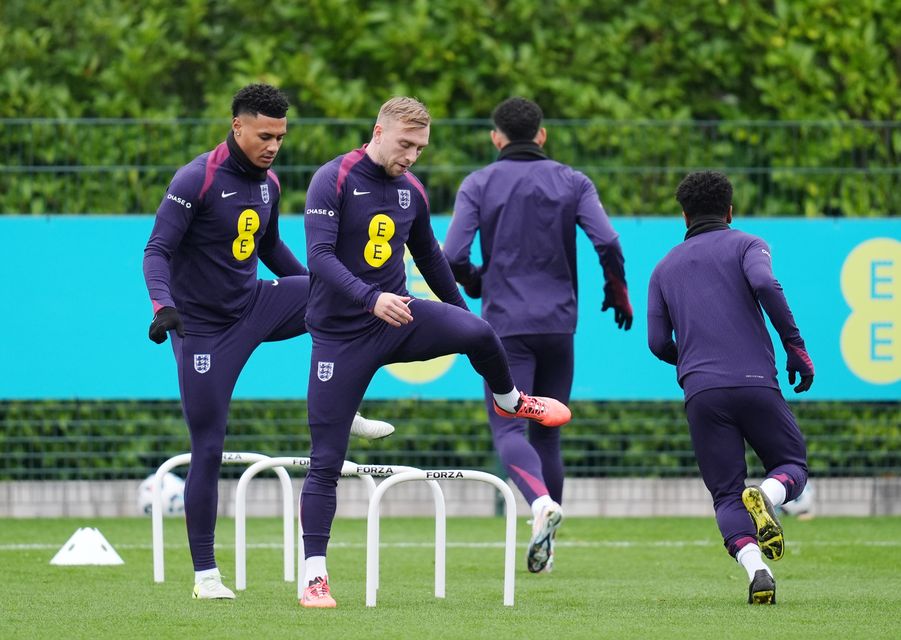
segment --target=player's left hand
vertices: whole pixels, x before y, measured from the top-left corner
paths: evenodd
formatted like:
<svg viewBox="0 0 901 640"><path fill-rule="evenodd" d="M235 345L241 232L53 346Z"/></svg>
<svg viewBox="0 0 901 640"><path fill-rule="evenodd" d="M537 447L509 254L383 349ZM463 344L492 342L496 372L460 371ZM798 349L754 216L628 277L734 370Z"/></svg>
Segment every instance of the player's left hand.
<svg viewBox="0 0 901 640"><path fill-rule="evenodd" d="M604 312L610 308L614 309L614 320L619 328L627 331L631 328L633 319L633 310L629 300L628 292L624 282L613 280L608 280L604 287L604 292L605 296L602 304L601 311Z"/></svg>
<svg viewBox="0 0 901 640"><path fill-rule="evenodd" d="M609 293L605 297L600 311L604 312L611 307L614 311L614 320L619 328L627 331L631 328L633 320L633 311L627 296L624 300L615 300Z"/></svg>
<svg viewBox="0 0 901 640"><path fill-rule="evenodd" d="M794 388L795 393L801 393L810 389L813 383L814 375L812 374L800 374L800 383L796 386ZM795 385L796 375L798 372L794 370L788 371L789 382L791 385Z"/></svg>

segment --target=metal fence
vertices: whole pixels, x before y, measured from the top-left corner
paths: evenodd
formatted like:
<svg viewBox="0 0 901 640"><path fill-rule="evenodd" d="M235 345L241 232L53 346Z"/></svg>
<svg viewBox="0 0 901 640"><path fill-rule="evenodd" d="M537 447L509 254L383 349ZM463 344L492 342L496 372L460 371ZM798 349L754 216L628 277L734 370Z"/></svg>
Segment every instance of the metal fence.
<svg viewBox="0 0 901 640"><path fill-rule="evenodd" d="M742 215L845 216L888 216L901 212L901 122L629 121L589 120L548 120L549 140L546 147L553 158L579 168L593 179L609 212L614 215L678 215L673 193L679 180L690 170L713 168L728 172L735 185L735 210ZM0 119L0 214L89 213L153 213L176 168L223 140L229 121L205 119L142 120L138 119ZM301 213L308 182L320 164L369 140L372 121L298 118L290 120L289 133L276 166L283 186L283 212ZM487 120L436 120L432 127L431 143L414 169L429 191L433 212L451 212L457 187L465 175L495 159Z"/></svg>
<svg viewBox="0 0 901 640"><path fill-rule="evenodd" d="M167 458L190 449L185 427L177 401L16 402L0 402L0 480L107 480L144 478ZM563 455L569 477L694 477L698 476L681 402L634 402L604 403L574 402L574 419L562 432ZM482 403L475 401L445 403L408 401L366 403L366 415L391 421L398 429L392 437L374 442L352 439L347 458L359 463L400 464L428 468L470 468L499 473ZM901 403L801 403L792 405L807 440L811 475L835 477L881 477L901 475ZM301 401L239 401L233 403L225 450L258 452L270 455L308 455L310 447L305 404ZM752 475L763 473L757 460L749 451L748 462ZM240 470L223 466L223 477L238 477Z"/></svg>

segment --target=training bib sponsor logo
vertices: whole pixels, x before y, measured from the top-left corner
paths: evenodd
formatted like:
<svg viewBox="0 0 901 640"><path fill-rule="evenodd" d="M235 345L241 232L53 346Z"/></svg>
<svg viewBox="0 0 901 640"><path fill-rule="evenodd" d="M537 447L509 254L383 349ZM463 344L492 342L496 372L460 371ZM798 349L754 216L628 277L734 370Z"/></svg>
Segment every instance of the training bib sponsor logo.
<svg viewBox="0 0 901 640"><path fill-rule="evenodd" d="M193 359L195 371L201 374L203 374L210 370L211 366L211 354L194 354Z"/></svg>
<svg viewBox="0 0 901 640"><path fill-rule="evenodd" d="M411 191L408 189L398 189L399 206L403 209L408 209L411 203Z"/></svg>
<svg viewBox="0 0 901 640"><path fill-rule="evenodd" d="M262 200L264 204L268 203L270 199L269 192L268 184L261 184L260 187Z"/></svg>
<svg viewBox="0 0 901 640"><path fill-rule="evenodd" d="M334 369L334 362L329 362L319 361L317 368L317 376L319 380L325 382L331 379L333 375Z"/></svg>

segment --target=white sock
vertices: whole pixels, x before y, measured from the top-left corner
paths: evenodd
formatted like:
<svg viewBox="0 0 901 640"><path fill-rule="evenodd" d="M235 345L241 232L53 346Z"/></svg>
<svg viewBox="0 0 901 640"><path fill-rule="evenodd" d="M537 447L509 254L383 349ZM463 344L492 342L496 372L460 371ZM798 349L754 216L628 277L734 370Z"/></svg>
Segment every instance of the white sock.
<svg viewBox="0 0 901 640"><path fill-rule="evenodd" d="M199 571L195 571L195 584L199 584L204 578L209 577L221 577L220 573L217 567L206 570Z"/></svg>
<svg viewBox="0 0 901 640"><path fill-rule="evenodd" d="M305 585L307 585L318 577L327 577L326 562L326 556L313 556L305 559Z"/></svg>
<svg viewBox="0 0 901 640"><path fill-rule="evenodd" d="M515 412L520 399L520 393L516 387L514 386L512 390L506 393L501 394L493 393L494 400L500 408L508 412L513 413Z"/></svg>
<svg viewBox="0 0 901 640"><path fill-rule="evenodd" d="M780 506L785 502L786 494L786 488L782 483L774 478L767 478L761 483L760 487L774 506Z"/></svg>
<svg viewBox="0 0 901 640"><path fill-rule="evenodd" d="M531 507L533 518L537 518L541 514L542 509L553 504L553 501L548 494L537 497L532 503Z"/></svg>
<svg viewBox="0 0 901 640"><path fill-rule="evenodd" d="M750 580L753 580L756 571L763 569L767 571L772 577L772 572L768 566L763 562L761 551L758 545L754 544L748 544L741 549L736 555L736 560L746 571Z"/></svg>

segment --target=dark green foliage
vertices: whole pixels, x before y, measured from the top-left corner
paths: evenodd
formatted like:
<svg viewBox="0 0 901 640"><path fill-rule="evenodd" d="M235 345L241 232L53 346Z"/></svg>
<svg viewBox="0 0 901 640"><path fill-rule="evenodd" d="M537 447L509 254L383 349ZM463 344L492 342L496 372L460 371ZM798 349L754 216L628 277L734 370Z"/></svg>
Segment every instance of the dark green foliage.
<svg viewBox="0 0 901 640"><path fill-rule="evenodd" d="M457 186L466 172L492 159L485 119L496 103L514 93L537 99L549 119L551 155L582 168L593 178L612 214L678 214L671 194L680 177L690 168L719 167L735 177L737 209L755 215L893 215L899 211L901 130L896 123L901 103L901 4L893 0L864 0L849 11L844 3L816 0L759 2L559 0L503 0L389 1L311 0L265 7L235 0L131 3L120 0L47 1L5 0L0 13L0 118L222 118L202 125L142 125L37 124L43 131L3 121L6 166L0 170L0 211L7 213L152 212L174 168L223 138L232 94L249 81L267 81L284 88L292 103L289 118L358 119L348 125L305 122L290 137L278 170L288 178L285 212L300 212L312 167L365 141L379 105L390 95L411 94L424 100L437 120L432 143L418 168L431 192L435 211L449 212ZM444 123L448 118L479 118L477 123ZM567 125L552 119L584 121ZM42 166L40 174L21 169Z"/></svg>
<svg viewBox="0 0 901 640"><path fill-rule="evenodd" d="M117 401L9 401L0 403L0 479L65 479L136 478L146 476L168 457L189 450L187 431L177 402ZM681 402L584 402L572 403L574 420L563 428L563 452L569 476L693 476L697 473ZM374 442L352 439L347 458L359 463L403 464L425 468L475 468L498 472L483 404L477 401L436 401L398 400L363 403L366 416L388 420L398 428L391 438ZM845 476L871 476L896 472L901 466L901 405L896 403L870 404L821 402L792 404L808 443L810 468L814 475ZM305 401L238 401L232 402L226 451L255 451L271 455L309 455ZM761 472L756 458L749 453L748 461L752 474ZM223 474L238 476L243 469L223 466Z"/></svg>
<svg viewBox="0 0 901 640"><path fill-rule="evenodd" d="M150 0L137 4L123 0L51 0L38 4L24 0L5 0L2 18L0 115L22 117L121 117L222 115L236 87L257 79L277 83L293 98L293 116L372 117L387 95L413 93L429 104L435 117L487 117L495 103L513 93L537 98L550 118L760 119L777 120L839 119L888 120L895 118L901 100L897 43L901 41L901 5L891 0L864 0L849 12L843 3L818 1L732 2L639 0L630 3L590 0L462 0L395 2L386 1L316 0L266 7L235 0L172 2Z"/></svg>

